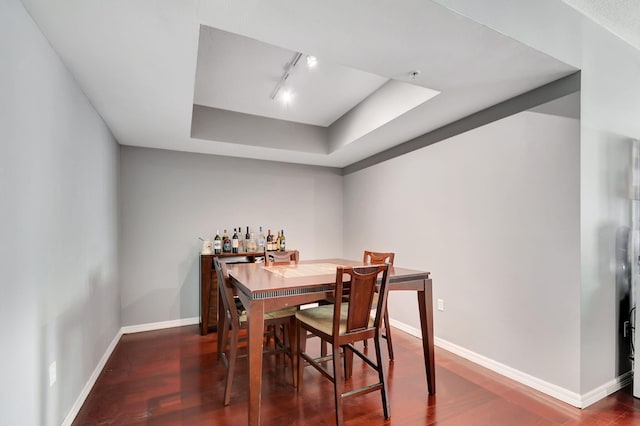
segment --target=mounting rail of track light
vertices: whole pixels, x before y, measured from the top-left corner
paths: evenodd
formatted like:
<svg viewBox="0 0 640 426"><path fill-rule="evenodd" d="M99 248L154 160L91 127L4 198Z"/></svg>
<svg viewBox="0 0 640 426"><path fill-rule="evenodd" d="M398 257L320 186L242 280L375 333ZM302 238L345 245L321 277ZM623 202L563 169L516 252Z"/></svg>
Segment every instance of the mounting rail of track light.
<svg viewBox="0 0 640 426"><path fill-rule="evenodd" d="M291 62L290 62L282 76L276 85L270 97L273 101L275 99L281 89L284 85L299 61L302 56L302 53L296 52Z"/></svg>

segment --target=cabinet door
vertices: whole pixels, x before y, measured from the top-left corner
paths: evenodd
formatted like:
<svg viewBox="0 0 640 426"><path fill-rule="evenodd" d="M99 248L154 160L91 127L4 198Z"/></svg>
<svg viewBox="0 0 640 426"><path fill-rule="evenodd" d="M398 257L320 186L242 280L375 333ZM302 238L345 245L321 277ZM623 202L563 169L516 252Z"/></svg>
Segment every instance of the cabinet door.
<svg viewBox="0 0 640 426"><path fill-rule="evenodd" d="M217 326L218 291L217 290L217 278L213 264L213 255L200 255L200 329L201 335L207 335L209 328Z"/></svg>
<svg viewBox="0 0 640 426"><path fill-rule="evenodd" d="M208 325L209 328L216 328L217 326L218 296L219 296L217 282L217 275L214 268L211 275L210 296L209 310Z"/></svg>

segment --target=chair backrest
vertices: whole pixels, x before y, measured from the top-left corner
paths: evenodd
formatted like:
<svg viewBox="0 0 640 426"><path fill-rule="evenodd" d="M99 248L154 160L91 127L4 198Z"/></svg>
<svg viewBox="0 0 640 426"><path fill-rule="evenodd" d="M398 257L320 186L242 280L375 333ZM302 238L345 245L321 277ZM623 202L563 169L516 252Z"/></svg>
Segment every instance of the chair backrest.
<svg viewBox="0 0 640 426"><path fill-rule="evenodd" d="M225 315L235 324L239 322L239 318L235 303L233 288L228 273L226 264L224 262L220 262L218 258L214 256L214 265L217 275L219 296L222 300L225 311Z"/></svg>
<svg viewBox="0 0 640 426"><path fill-rule="evenodd" d="M333 325L333 335L335 336L366 332L370 332L378 328L383 317L388 291L388 264L347 267L339 266L336 271L335 303ZM340 331L340 318L342 310L343 296L349 293L346 330ZM372 306L374 296L379 281L379 295L376 308ZM372 308L376 310L373 324L371 324L371 316ZM358 341L363 337L357 337Z"/></svg>
<svg viewBox="0 0 640 426"><path fill-rule="evenodd" d="M299 254L298 250L293 250L291 251L282 252L276 251L270 251L265 253L265 258L267 262L288 262L292 261L299 262Z"/></svg>
<svg viewBox="0 0 640 426"><path fill-rule="evenodd" d="M382 264L387 263L393 266L394 262L394 258L395 254L392 252L376 252L364 250L363 263L366 264Z"/></svg>

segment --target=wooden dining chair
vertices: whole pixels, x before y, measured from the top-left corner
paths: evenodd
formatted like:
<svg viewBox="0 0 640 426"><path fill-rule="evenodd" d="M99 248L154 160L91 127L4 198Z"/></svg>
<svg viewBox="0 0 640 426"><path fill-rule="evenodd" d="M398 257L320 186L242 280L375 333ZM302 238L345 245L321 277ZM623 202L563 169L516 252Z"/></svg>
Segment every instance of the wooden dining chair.
<svg viewBox="0 0 640 426"><path fill-rule="evenodd" d="M393 265L394 261L395 253L391 252L376 252L365 250L363 257L363 264L388 264ZM390 361L393 361L394 357L392 339L388 310L385 306L384 325L384 332L381 336L386 339L388 352ZM365 339L364 345L367 346L367 342Z"/></svg>
<svg viewBox="0 0 640 426"><path fill-rule="evenodd" d="M279 251L265 251L265 261L267 266L280 265L288 265L293 262L297 264L299 260L299 250L292 250L283 252ZM273 335L277 335L287 345L289 345L288 334L288 330L283 324L278 327L272 326L268 328L272 333ZM267 342L269 342L269 337L267 337Z"/></svg>
<svg viewBox="0 0 640 426"><path fill-rule="evenodd" d="M388 263L388 264L393 265L395 253L391 252L376 252L365 250L363 256L363 264L371 264L371 265ZM390 361L394 361L394 356L390 324L388 311L385 306L385 314L383 319L384 325L384 332L381 336L387 341L387 347ZM334 303L333 297L330 297L319 302L320 305ZM321 345L321 354L326 356L327 350L326 343L322 342ZM364 340L363 343L365 347L369 346L367 340ZM348 295L343 297L344 301L348 301Z"/></svg>
<svg viewBox="0 0 640 426"><path fill-rule="evenodd" d="M238 351L239 342L245 339L240 337L240 330L247 327L246 313L240 301L234 297L234 290L228 274L226 264L215 257L214 264L218 279L219 296L223 302L224 314L220 316L218 335L221 341L218 345L220 357L223 361L227 370L225 382L224 405L229 405L236 362L238 358L248 356L244 354L240 355ZM295 326L294 315L297 310L296 306L275 311L264 313L265 330L277 330L283 327L289 335L289 341L294 341ZM291 357L292 351L276 336L272 336L274 341L273 348L266 353L280 354L285 353ZM295 383L294 363L292 358L292 377Z"/></svg>
<svg viewBox="0 0 640 426"><path fill-rule="evenodd" d="M391 252L376 252L364 250L363 261L364 264L383 264L387 263L393 265L394 261L395 253Z"/></svg>
<svg viewBox="0 0 640 426"><path fill-rule="evenodd" d="M266 252L265 257L266 262L287 262L292 261L299 262L299 250L292 250L290 251L281 252L279 251L270 251Z"/></svg>
<svg viewBox="0 0 640 426"><path fill-rule="evenodd" d="M380 324L385 312L388 289L388 265L378 265L347 267L338 266L336 272L336 282L334 296L335 304L325 305L298 311L296 314L299 344L298 349L298 392L302 393L305 361L319 371L334 383L336 425L344 425L343 400L380 390L385 420L390 417L387 388L380 346ZM344 352L351 351L377 372L378 382L344 393L344 379L340 365L340 348ZM332 345L332 354L314 358L306 352L307 333L317 336ZM354 342L374 338L376 358L375 362L354 347ZM377 305L373 307L373 302L378 280L381 275L381 280ZM332 360L332 370L325 368L323 362ZM349 294L349 302L342 301L345 294ZM372 307L375 308L375 316L371 316Z"/></svg>

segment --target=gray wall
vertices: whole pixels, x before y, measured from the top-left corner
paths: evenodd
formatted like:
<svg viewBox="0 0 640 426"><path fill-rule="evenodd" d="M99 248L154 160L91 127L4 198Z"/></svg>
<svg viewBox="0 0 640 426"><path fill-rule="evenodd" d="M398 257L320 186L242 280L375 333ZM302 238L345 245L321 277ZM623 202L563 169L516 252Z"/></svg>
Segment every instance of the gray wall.
<svg viewBox="0 0 640 426"><path fill-rule="evenodd" d="M433 300L444 299L445 311L435 311L435 332L437 337L536 377L575 392L579 391L579 286L580 282L579 197L579 120L526 111L345 177L345 255L357 258L365 246L375 250L395 251L397 264L431 271L434 282ZM414 293L390 293L389 310L392 318L419 329L417 305Z"/></svg>
<svg viewBox="0 0 640 426"><path fill-rule="evenodd" d="M18 0L3 0L0 4L0 151L0 335L3 340L0 395L0 425L59 425L71 408L120 327L119 292L117 278L117 208L118 147L110 132ZM49 388L48 367L55 360L57 364L57 382Z"/></svg>
<svg viewBox="0 0 640 426"><path fill-rule="evenodd" d="M618 316L625 315L617 301L620 286L617 280L616 249L617 235L630 227L627 174L630 161L631 141L640 135L640 52L559 0L522 0L514 8L512 0L492 0L480 3L474 0L437 0L437 2L513 38L582 70L580 170L581 278L580 346L581 392L586 393L603 384L612 381L627 368L627 361L620 358L621 330ZM640 384L640 373L635 382Z"/></svg>
<svg viewBox="0 0 640 426"><path fill-rule="evenodd" d="M198 256L201 246L198 236L213 238L217 229L251 226L252 230L261 225L274 231L284 228L289 248L300 250L302 259L321 258L342 255L342 178L335 169L158 150L122 146L121 151L121 207L120 249L122 293L122 326L197 317L199 313L199 274Z"/></svg>

